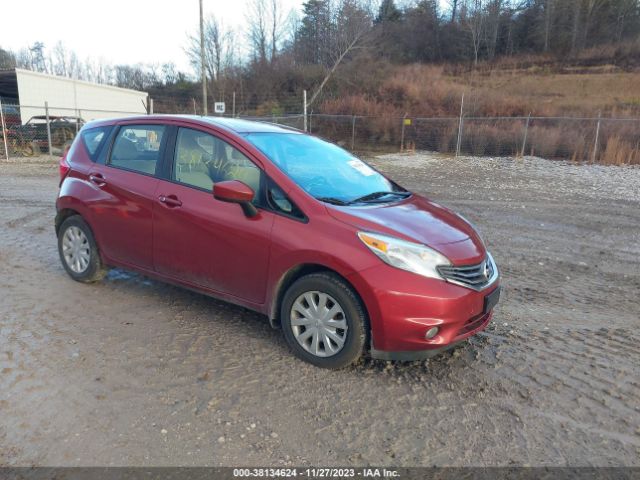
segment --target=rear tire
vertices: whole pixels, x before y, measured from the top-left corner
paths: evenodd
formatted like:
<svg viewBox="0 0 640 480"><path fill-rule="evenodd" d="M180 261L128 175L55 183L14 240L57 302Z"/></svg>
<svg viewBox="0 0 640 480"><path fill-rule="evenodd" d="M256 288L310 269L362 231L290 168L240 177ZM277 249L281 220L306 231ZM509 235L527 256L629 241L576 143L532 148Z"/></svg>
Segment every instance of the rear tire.
<svg viewBox="0 0 640 480"><path fill-rule="evenodd" d="M288 289L283 299L280 314L284 337L294 354L303 360L321 368L340 369L356 362L363 354L367 343L368 323L364 307L353 289L338 275L328 272L308 274L295 281Z"/></svg>
<svg viewBox="0 0 640 480"><path fill-rule="evenodd" d="M92 232L90 228L80 215L76 215L66 218L58 230L58 249L60 258L63 266L71 278L79 282L88 283L99 281L106 275L107 270L102 264L98 248Z"/></svg>

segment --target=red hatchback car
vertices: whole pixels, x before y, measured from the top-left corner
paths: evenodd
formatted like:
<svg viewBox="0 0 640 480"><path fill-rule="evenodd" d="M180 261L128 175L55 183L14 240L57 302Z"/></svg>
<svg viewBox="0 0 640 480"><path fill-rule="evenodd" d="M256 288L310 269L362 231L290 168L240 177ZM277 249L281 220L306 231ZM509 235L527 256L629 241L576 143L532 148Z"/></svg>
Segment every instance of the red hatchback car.
<svg viewBox="0 0 640 480"><path fill-rule="evenodd" d="M61 180L55 225L61 261L69 276L80 282L99 281L110 266L131 270L238 304L267 315L273 327L280 327L294 354L311 363L328 369L350 365L368 351L375 358L406 361L426 358L482 330L489 322L500 294L497 267L478 234L461 216L414 193L409 192L345 150L303 132L271 124L232 119L183 116L148 116L88 123L60 163Z"/></svg>

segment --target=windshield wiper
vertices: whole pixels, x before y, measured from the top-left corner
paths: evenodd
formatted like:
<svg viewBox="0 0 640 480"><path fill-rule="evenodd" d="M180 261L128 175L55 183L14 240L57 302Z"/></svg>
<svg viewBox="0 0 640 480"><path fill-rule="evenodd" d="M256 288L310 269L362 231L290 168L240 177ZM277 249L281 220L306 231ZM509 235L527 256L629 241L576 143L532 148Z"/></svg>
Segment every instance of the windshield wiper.
<svg viewBox="0 0 640 480"><path fill-rule="evenodd" d="M342 200L332 197L316 197L317 200L327 203L331 203L329 204L344 206L349 204L351 202L346 202Z"/></svg>
<svg viewBox="0 0 640 480"><path fill-rule="evenodd" d="M388 195L392 195L399 196L405 198L411 195L411 192L405 191L381 191L377 192L374 192L355 199L348 202L350 204L364 202L368 202L372 201L377 200Z"/></svg>

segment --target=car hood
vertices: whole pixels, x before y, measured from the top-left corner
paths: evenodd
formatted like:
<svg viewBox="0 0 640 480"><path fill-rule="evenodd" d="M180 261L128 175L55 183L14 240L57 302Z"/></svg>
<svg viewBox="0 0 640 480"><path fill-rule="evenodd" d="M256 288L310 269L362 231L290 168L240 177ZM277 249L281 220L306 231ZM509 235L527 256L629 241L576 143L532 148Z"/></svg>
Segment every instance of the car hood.
<svg viewBox="0 0 640 480"><path fill-rule="evenodd" d="M399 202L354 206L341 206L327 205L328 213L338 220L353 226L359 230L380 233L429 246L443 254L455 264L469 264L478 263L485 258L485 248L478 234L471 225L460 216L448 209L414 193L410 198Z"/></svg>

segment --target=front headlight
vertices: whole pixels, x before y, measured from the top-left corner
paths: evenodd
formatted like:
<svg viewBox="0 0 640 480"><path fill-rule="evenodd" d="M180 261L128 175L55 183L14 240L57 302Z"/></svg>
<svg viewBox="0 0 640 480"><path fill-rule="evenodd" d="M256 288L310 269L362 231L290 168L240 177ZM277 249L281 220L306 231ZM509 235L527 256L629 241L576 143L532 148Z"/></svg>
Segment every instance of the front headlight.
<svg viewBox="0 0 640 480"><path fill-rule="evenodd" d="M426 246L375 233L363 232L358 232L358 236L363 243L374 253L387 264L408 271L427 277L432 278L443 279L436 268L439 266L448 266L452 264L447 258L438 252Z"/></svg>

